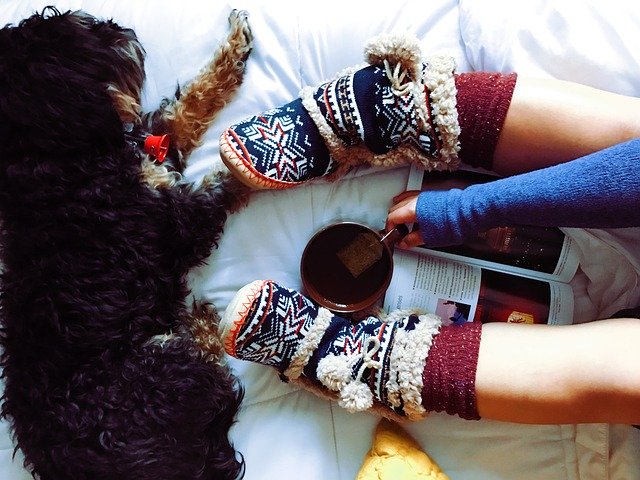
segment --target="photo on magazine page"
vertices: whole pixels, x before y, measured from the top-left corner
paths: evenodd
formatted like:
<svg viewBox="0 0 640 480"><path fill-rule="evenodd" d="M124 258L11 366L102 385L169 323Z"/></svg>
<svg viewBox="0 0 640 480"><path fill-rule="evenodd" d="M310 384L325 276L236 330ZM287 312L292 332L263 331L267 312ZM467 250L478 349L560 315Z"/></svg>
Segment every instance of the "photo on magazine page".
<svg viewBox="0 0 640 480"><path fill-rule="evenodd" d="M394 269L391 281L384 298L383 309L389 314L392 310L415 309L440 315L444 325L461 324L468 321L549 324L570 324L573 320L574 299L572 287L566 283L523 276L484 268L471 264L431 255L429 251L418 252L414 250L395 250L394 255Z"/></svg>
<svg viewBox="0 0 640 480"><path fill-rule="evenodd" d="M548 323L550 318L552 303L551 290L550 285L546 282L534 279L512 276L499 272L482 269L482 279L476 309L472 320L483 323L492 322L498 322L540 324Z"/></svg>

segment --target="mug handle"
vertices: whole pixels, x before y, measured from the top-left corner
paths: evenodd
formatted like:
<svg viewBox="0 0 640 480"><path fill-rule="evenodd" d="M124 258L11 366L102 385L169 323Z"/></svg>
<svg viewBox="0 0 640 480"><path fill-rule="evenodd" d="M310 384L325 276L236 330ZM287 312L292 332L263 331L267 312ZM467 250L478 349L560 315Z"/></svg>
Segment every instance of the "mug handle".
<svg viewBox="0 0 640 480"><path fill-rule="evenodd" d="M403 238L409 233L409 228L404 224L399 224L393 229L389 232L383 235L380 241L385 244L392 250L395 244Z"/></svg>

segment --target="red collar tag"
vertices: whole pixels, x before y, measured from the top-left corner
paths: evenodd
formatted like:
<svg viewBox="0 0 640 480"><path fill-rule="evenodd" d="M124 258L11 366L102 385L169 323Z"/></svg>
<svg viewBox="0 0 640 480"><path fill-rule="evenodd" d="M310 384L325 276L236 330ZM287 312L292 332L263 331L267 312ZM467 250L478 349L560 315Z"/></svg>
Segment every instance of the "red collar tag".
<svg viewBox="0 0 640 480"><path fill-rule="evenodd" d="M157 161L161 163L163 162L167 154L170 142L170 136L166 134L161 136L151 135L145 138L144 145L144 151L148 154L156 158Z"/></svg>

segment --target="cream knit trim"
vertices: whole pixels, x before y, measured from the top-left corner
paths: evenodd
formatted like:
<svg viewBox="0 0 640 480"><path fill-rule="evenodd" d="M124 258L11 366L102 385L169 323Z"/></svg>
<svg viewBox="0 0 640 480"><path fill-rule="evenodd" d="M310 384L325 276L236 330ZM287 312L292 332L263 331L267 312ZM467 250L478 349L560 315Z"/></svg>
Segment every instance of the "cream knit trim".
<svg viewBox="0 0 640 480"><path fill-rule="evenodd" d="M335 133L324 117L313 95L316 89L311 87L304 87L300 93L300 96L303 106L307 111L315 124L327 147L331 156L338 164L338 170L330 176L336 178L343 175L352 167L366 162L373 154L363 146L347 147ZM343 75L353 73L351 72L344 72Z"/></svg>
<svg viewBox="0 0 640 480"><path fill-rule="evenodd" d="M404 419L417 420L424 418L427 413L422 404L423 372L430 349L441 325L441 318L432 314L419 315L420 320L412 331L407 331L401 326L396 330L394 343L391 347L389 368L390 376L385 386L391 407L402 407L405 416L400 416L391 408L376 401L368 385L351 378L351 365L349 359L339 358L331 355L322 359L318 366L318 377L325 388L321 388L301 376L303 369L318 346L334 315L327 309L321 307L312 327L301 342L288 368L283 374L290 380L301 383L305 388L321 396L338 401L339 405L352 413L368 409L399 422ZM390 313L384 322L396 322L416 310L403 310Z"/></svg>
<svg viewBox="0 0 640 480"><path fill-rule="evenodd" d="M433 338L438 334L441 323L440 317L432 314L419 315L420 322L416 326L414 330L408 331L401 327L397 330L395 339L390 358L390 377L386 387L390 403L396 407L402 405L405 415L412 420L419 419L425 416L426 411L422 405L422 400L421 396L423 384L423 373L429 351L433 342Z"/></svg>
<svg viewBox="0 0 640 480"><path fill-rule="evenodd" d="M318 315L306 335L300 342L296 351L293 356L289 367L285 370L284 375L288 378L294 380L298 378L302 374L303 370L313 353L317 349L320 342L334 315L327 308L320 307L318 311Z"/></svg>
<svg viewBox="0 0 640 480"><path fill-rule="evenodd" d="M435 55L427 59L427 68L423 70L419 40L412 34L401 32L380 35L371 39L365 47L365 58L369 64L382 66L386 60L391 65L399 64L409 74L413 84L411 90L418 116L422 123L425 131L431 130L428 124L429 113L424 90L424 86L428 88L433 118L442 141L442 145L438 157L434 159L418 151L407 159L422 164L426 170L453 170L458 168L460 162L458 156L460 148L459 141L460 130L456 105L456 89L453 75L456 67L454 59L446 55ZM373 165L388 166L390 162L398 163L397 159L379 158L374 158ZM408 152L401 152L405 159ZM417 150L413 146L410 150Z"/></svg>
<svg viewBox="0 0 640 480"><path fill-rule="evenodd" d="M453 58L448 56L439 55L430 57L427 62L427 68L424 74L424 83L428 90L434 120L441 136L442 144L439 156L441 161L445 163L449 171L457 168L460 162L458 155L460 148L459 138L460 128L458 120L457 103L456 97L457 91L454 78L455 62Z"/></svg>

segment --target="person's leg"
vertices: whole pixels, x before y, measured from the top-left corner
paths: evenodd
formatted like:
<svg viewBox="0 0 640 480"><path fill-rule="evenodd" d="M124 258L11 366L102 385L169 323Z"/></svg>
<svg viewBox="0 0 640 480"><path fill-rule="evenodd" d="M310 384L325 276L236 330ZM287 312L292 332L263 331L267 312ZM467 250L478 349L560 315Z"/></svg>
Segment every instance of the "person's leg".
<svg viewBox="0 0 640 480"><path fill-rule="evenodd" d="M221 151L226 163L243 179L258 188L288 188L318 177L337 176L352 166L365 162L390 166L402 161L416 161L428 169L456 169L459 157L464 163L493 170L502 175L511 175L565 162L640 136L640 98L624 96L571 82L552 79L535 79L509 74L478 72L455 74L447 82L444 70L432 75L445 78L439 87L431 86L436 95L428 88L423 102L411 91L398 95L393 93L391 82L382 69L370 69L343 76L315 90L313 95L249 119L228 129L221 138ZM447 108L449 113L440 118L433 113ZM458 122L450 122L452 111ZM338 101L339 95L344 95L344 101Z"/></svg>
<svg viewBox="0 0 640 480"><path fill-rule="evenodd" d="M617 319L570 326L536 326L496 323L441 327L436 317L411 315L386 323L370 316L364 323L354 324L314 304L298 293L267 281L259 281L242 288L225 313L220 327L227 354L275 367L285 380L300 381L314 392L338 397L340 405L352 411L381 407L383 414L421 418L427 411L443 411L469 419L483 418L533 424L598 422L638 424L640 420L640 325L639 319Z"/></svg>
<svg viewBox="0 0 640 480"><path fill-rule="evenodd" d="M483 325L475 385L478 411L481 417L513 422L539 424L584 423L614 423L637 424L640 420L640 319L611 319L567 326L521 325L490 323Z"/></svg>
<svg viewBox="0 0 640 480"><path fill-rule="evenodd" d="M535 79L519 76L498 140L493 157L492 168L498 173L505 175L520 173L568 161L640 136L640 98L625 96L570 82L553 79Z"/></svg>

